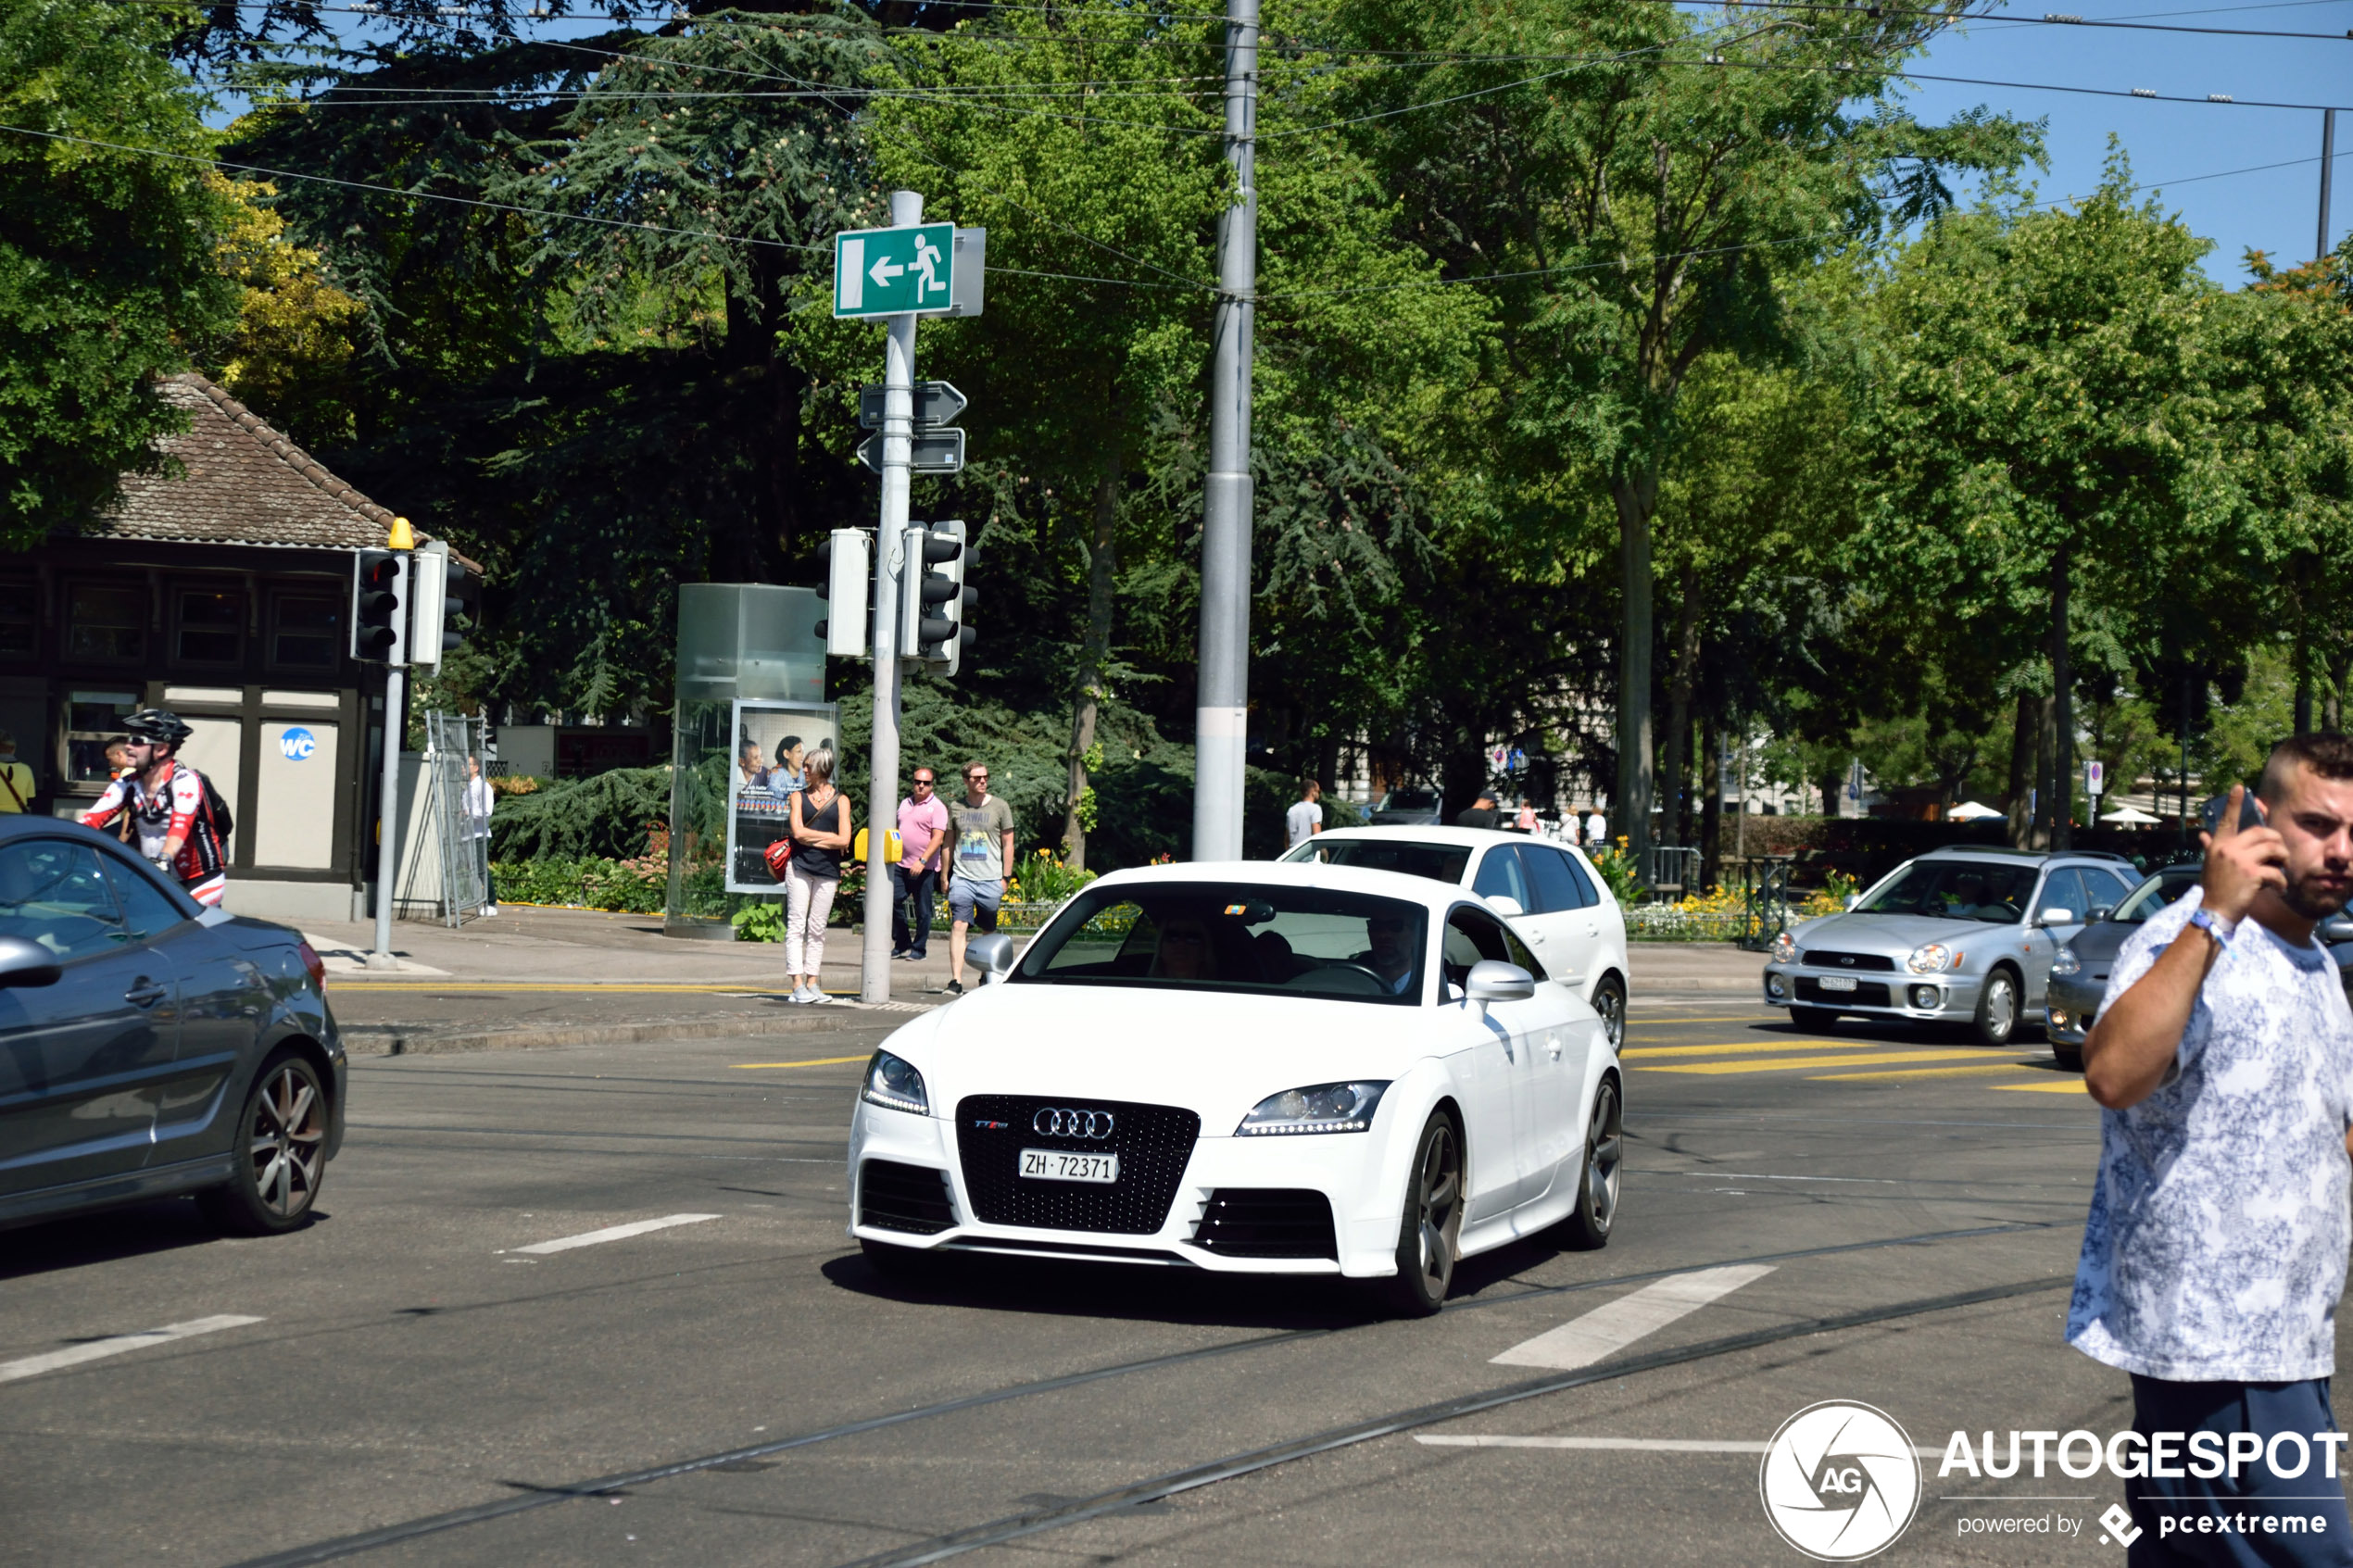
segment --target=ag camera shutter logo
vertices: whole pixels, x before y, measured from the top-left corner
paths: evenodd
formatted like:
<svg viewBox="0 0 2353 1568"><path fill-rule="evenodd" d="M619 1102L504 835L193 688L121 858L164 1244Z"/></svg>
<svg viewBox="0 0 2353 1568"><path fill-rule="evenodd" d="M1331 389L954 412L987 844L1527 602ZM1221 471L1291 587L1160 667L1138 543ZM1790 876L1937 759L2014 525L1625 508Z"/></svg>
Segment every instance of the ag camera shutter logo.
<svg viewBox="0 0 2353 1568"><path fill-rule="evenodd" d="M1826 1401L1803 1409L1782 1424L1768 1445L1759 1474L1760 1493L1768 1522L1790 1546L1818 1562L1856 1562L1878 1553L1897 1539L1912 1520L1923 1490L1919 1464L1908 1436L1893 1419L1871 1406L1844 1401Z"/></svg>
<svg viewBox="0 0 2353 1568"><path fill-rule="evenodd" d="M283 731L279 740L280 748L283 757L290 761L304 761L311 758L317 747L316 738L310 731L301 726L291 726Z"/></svg>

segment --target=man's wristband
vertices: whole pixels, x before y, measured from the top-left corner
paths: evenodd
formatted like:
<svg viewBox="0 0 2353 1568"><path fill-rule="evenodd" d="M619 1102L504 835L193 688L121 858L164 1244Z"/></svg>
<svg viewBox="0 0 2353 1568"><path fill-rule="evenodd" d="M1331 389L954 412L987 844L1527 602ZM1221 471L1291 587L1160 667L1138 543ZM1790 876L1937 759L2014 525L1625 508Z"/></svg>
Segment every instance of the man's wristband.
<svg viewBox="0 0 2353 1568"><path fill-rule="evenodd" d="M2227 922L2217 918L2208 909L2201 908L2193 912L2189 920L2190 925L2205 930L2213 939L2218 947L2228 947L2235 930L2235 922Z"/></svg>

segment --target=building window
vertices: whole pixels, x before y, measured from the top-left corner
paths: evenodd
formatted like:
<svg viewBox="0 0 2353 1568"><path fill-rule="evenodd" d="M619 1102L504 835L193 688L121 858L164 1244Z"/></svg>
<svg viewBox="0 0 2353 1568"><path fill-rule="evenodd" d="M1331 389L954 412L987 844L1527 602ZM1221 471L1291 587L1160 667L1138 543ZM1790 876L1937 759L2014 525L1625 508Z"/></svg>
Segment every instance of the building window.
<svg viewBox="0 0 2353 1568"><path fill-rule="evenodd" d="M104 754L107 743L122 738L121 721L142 705L137 694L121 692L71 691L67 695L66 714L69 778L75 783L102 784L112 777Z"/></svg>
<svg viewBox="0 0 2353 1568"><path fill-rule="evenodd" d="M67 658L125 663L140 659L145 652L144 631L147 607L147 592L142 587L76 584L69 589Z"/></svg>
<svg viewBox="0 0 2353 1568"><path fill-rule="evenodd" d="M342 634L343 601L337 597L282 593L273 596L271 662L283 667L325 670L334 669Z"/></svg>
<svg viewBox="0 0 2353 1568"><path fill-rule="evenodd" d="M37 621L38 588L34 583L20 582L0 582L0 657L29 658L34 654Z"/></svg>
<svg viewBox="0 0 2353 1568"><path fill-rule="evenodd" d="M182 589L177 594L176 659L184 662L209 664L234 664L242 658L243 596L239 592Z"/></svg>

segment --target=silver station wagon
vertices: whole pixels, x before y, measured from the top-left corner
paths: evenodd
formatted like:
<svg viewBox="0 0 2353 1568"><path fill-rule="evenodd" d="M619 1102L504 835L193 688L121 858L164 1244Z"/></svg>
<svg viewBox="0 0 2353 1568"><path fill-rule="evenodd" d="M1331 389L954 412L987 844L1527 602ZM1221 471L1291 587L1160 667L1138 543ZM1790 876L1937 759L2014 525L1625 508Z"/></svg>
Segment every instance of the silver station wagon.
<svg viewBox="0 0 2353 1568"><path fill-rule="evenodd" d="M2024 1018L2041 1016L2054 956L2069 940L2126 899L2141 877L2123 858L2095 852L2039 852L1969 847L1938 850L1908 861L1851 902L1848 911L1810 921L1778 937L1762 975L1765 1002L1788 1009L1799 1028L1826 1031L1843 1015L1969 1024L1983 1045L2007 1045Z"/></svg>

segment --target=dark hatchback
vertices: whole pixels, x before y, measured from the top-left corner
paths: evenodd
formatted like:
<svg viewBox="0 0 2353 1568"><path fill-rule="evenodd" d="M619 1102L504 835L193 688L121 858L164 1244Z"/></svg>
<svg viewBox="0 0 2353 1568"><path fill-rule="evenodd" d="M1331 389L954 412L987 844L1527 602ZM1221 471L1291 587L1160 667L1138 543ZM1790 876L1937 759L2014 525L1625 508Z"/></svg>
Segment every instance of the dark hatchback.
<svg viewBox="0 0 2353 1568"><path fill-rule="evenodd" d="M193 1194L216 1225L247 1235L289 1231L309 1219L327 1161L338 1151L345 1125L346 1056L325 998L323 964L296 931L200 906L112 838L65 821L0 815L0 1227L169 1195Z"/></svg>
<svg viewBox="0 0 2353 1568"><path fill-rule="evenodd" d="M2164 868L2152 874L2112 910L2091 910L2091 922L2055 955L2046 992L2046 1035L2060 1066L2081 1071L2082 1044L2096 1017L2111 974L2115 958L2125 939L2152 914L2183 897L2201 881L2202 866L2194 862ZM2317 935L2333 955L2349 1000L2353 1000L2353 918L2342 915L2322 923Z"/></svg>

